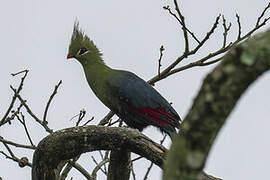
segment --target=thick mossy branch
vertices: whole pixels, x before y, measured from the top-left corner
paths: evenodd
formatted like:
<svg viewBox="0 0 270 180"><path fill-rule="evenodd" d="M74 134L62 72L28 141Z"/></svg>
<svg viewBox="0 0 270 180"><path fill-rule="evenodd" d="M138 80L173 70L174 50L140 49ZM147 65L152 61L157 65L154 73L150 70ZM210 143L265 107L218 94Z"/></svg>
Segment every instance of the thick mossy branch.
<svg viewBox="0 0 270 180"><path fill-rule="evenodd" d="M167 153L167 149L148 138L137 130L129 128L121 127L88 126L81 127L75 127L61 130L53 133L44 138L38 145L33 157L32 174L32 180L58 180L59 173L63 167L60 165L68 160L74 158L83 153L99 150L112 150L110 158L110 163L108 175L108 178L113 179L128 179L130 172L130 152L133 152L149 160L161 168L163 168L163 163ZM209 178L210 176L202 172L204 178L208 180L212 180L216 178ZM90 179L95 179L96 175L94 172ZM116 173L115 169L119 168Z"/></svg>
<svg viewBox="0 0 270 180"><path fill-rule="evenodd" d="M262 33L239 45L231 50L224 56L224 60L206 77L200 90L191 108L182 125L180 133L175 139L168 156L165 168L164 179L169 180L187 180L185 179L192 180L199 179L207 158L209 152L214 140L223 124L241 96L249 86L253 82L263 73L270 69L270 29L266 32Z"/></svg>
<svg viewBox="0 0 270 180"><path fill-rule="evenodd" d="M33 160L32 175L33 180L55 180L55 170L61 161L67 160L75 157L83 153L88 152L99 150L115 150L124 149L128 151L133 152L144 157L162 168L163 161L165 158L165 153L167 150L162 146L154 142L136 130L128 128L120 127L89 126L82 127L75 127L62 130L53 133L42 140L39 144L34 154Z"/></svg>

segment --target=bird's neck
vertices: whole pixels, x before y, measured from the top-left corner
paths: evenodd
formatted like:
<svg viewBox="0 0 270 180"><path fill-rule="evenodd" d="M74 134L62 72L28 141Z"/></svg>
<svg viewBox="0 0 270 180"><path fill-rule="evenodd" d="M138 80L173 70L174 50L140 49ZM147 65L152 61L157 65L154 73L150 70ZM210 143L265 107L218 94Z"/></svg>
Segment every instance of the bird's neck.
<svg viewBox="0 0 270 180"><path fill-rule="evenodd" d="M97 96L100 96L100 94L104 93L104 85L107 79L108 78L109 78L111 73L113 70L104 63L101 58L95 59L91 59L91 61L88 61L88 64L83 65L86 78L91 88Z"/></svg>

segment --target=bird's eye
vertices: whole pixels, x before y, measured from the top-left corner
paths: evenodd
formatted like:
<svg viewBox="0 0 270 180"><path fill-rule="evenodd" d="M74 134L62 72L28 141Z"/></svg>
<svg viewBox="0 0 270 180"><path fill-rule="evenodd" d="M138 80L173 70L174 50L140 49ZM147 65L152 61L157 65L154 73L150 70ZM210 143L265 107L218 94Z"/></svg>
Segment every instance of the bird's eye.
<svg viewBox="0 0 270 180"><path fill-rule="evenodd" d="M80 55L82 55L88 52L89 52L89 50L85 48L81 48L78 52L77 54Z"/></svg>

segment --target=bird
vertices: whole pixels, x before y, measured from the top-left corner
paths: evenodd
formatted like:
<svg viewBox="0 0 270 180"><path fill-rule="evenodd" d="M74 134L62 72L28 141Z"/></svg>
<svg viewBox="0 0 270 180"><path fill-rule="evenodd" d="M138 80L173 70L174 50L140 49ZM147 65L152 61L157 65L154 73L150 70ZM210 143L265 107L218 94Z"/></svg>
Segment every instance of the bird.
<svg viewBox="0 0 270 180"><path fill-rule="evenodd" d="M99 100L112 111L130 127L141 131L148 126L151 125L161 130L161 132L169 135L171 139L177 133L176 129L179 129L181 118L168 101L155 89L151 85L135 74L128 71L115 69L111 68L105 64L100 51L94 43L84 32L79 26L79 22L75 21L72 35L68 50L67 59L75 58L82 66L88 83L90 87Z"/></svg>

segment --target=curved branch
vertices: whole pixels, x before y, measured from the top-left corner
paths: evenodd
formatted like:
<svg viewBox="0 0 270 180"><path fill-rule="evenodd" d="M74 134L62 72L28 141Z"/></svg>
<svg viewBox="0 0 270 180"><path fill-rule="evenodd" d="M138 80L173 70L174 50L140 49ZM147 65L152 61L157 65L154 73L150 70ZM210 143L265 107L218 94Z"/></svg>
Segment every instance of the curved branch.
<svg viewBox="0 0 270 180"><path fill-rule="evenodd" d="M154 142L150 139L136 130L128 128L120 127L89 126L82 127L75 127L62 130L56 132L44 138L39 144L34 154L33 158L32 179L37 180L49 179L54 180L55 178L54 170L58 167L57 166L61 161L73 158L80 154L93 151L100 150L112 150L120 148L128 150L142 156L151 161L155 164L162 168L163 160L164 160L167 149L160 145Z"/></svg>
<svg viewBox="0 0 270 180"><path fill-rule="evenodd" d="M96 180L98 170L100 170L102 166L110 161L109 159L105 159L103 160L93 169L92 174L92 179L95 180Z"/></svg>
<svg viewBox="0 0 270 180"><path fill-rule="evenodd" d="M177 179L198 179L205 164L208 154L216 136L230 113L241 96L249 86L252 83L262 74L266 71L270 69L270 30L266 31L268 32L262 33L232 49L228 54L224 56L224 60L206 77L200 91L194 101L193 105L185 119L182 125L180 134L175 138L168 157L167 165L164 175L164 179L168 179L172 180Z"/></svg>

